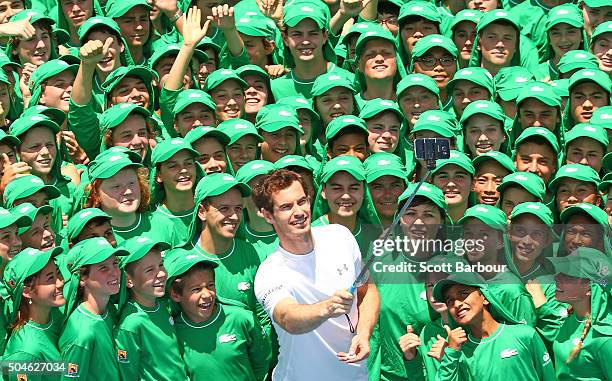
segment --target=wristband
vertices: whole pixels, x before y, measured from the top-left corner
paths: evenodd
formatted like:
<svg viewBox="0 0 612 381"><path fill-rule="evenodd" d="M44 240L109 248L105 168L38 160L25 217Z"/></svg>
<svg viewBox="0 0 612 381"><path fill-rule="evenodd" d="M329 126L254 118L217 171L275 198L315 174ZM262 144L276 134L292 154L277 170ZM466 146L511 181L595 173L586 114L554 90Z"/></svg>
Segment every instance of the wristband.
<svg viewBox="0 0 612 381"><path fill-rule="evenodd" d="M170 22L174 23L180 19L184 14L184 13L180 8L172 18L170 18Z"/></svg>

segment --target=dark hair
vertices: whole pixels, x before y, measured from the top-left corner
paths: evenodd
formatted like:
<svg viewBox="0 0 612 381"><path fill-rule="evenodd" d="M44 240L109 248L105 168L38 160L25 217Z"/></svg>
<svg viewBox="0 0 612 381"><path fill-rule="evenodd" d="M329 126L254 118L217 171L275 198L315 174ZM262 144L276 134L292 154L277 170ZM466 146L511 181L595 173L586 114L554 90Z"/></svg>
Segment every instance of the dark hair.
<svg viewBox="0 0 612 381"><path fill-rule="evenodd" d="M328 141L328 146L330 150L333 150L333 146L336 140L343 136L353 134L358 134L363 136L366 146L368 145L368 138L369 134L362 129L356 126L352 125L345 128L344 128L336 134L333 138Z"/></svg>
<svg viewBox="0 0 612 381"><path fill-rule="evenodd" d="M515 30L517 38L518 40L520 37L520 33L516 25L515 25L509 21L503 19L499 19L493 21L488 25L483 28L478 34L481 35L484 30L485 29L492 25L497 25L509 27L513 28ZM500 1L497 3L499 4L502 2Z"/></svg>
<svg viewBox="0 0 612 381"><path fill-rule="evenodd" d="M272 212L274 206L272 196L280 191L289 188L295 181L299 182L303 189L305 194L309 195L309 187L303 177L296 172L285 169L279 169L267 175L263 181L255 187L254 186L252 197L258 209L263 209Z"/></svg>
<svg viewBox="0 0 612 381"><path fill-rule="evenodd" d="M170 290L179 295L182 295L184 285L183 281L184 277L194 273L198 271L210 271L213 275L213 279L215 278L215 274L214 267L211 263L207 262L199 262L194 264L191 268L184 273L177 277L173 280L170 286Z"/></svg>
<svg viewBox="0 0 612 381"><path fill-rule="evenodd" d="M22 297L16 317L15 321L10 322L9 329L12 331L16 331L22 327L26 324L30 317L30 313L29 309L28 304L24 298ZM37 277L38 273L28 276L24 281L24 287L29 287L33 289L35 281Z"/></svg>
<svg viewBox="0 0 612 381"><path fill-rule="evenodd" d="M92 265L84 265L86 266L82 266L79 270L79 283L83 276L88 276L90 272L90 266ZM81 303L84 294L84 290L82 286L78 285L76 300Z"/></svg>
<svg viewBox="0 0 612 381"><path fill-rule="evenodd" d="M398 23L399 24L399 28L402 29L405 24L420 21L425 21L430 23L436 25L437 29L438 29L437 33L440 33L440 23L438 22L433 21L424 17L416 15L415 15L404 18L404 19Z"/></svg>
<svg viewBox="0 0 612 381"><path fill-rule="evenodd" d="M548 146L553 153L553 154L557 154L554 148L549 141L545 138L541 136L536 135L532 135L527 138L519 143L515 145L515 150L517 151L519 146L525 143L533 143L539 146L543 146L544 145Z"/></svg>
<svg viewBox="0 0 612 381"><path fill-rule="evenodd" d="M399 15L400 7L390 1L382 1L378 3L378 10L377 8L378 13L383 13L394 14Z"/></svg>

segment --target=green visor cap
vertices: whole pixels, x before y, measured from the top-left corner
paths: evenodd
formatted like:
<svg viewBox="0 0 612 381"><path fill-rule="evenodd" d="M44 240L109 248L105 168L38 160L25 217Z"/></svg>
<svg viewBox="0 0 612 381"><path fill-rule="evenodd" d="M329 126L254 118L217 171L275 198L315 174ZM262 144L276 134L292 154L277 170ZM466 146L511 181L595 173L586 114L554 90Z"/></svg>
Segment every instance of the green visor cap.
<svg viewBox="0 0 612 381"><path fill-rule="evenodd" d="M363 131L366 136L369 134L366 122L362 119L358 117L349 115L345 115L336 118L331 121L328 125L325 131L325 136L327 141L334 139L343 129L354 126Z"/></svg>
<svg viewBox="0 0 612 381"><path fill-rule="evenodd" d="M604 152L607 152L608 142L609 142L607 132L603 126L589 123L579 123L570 130L565 134L565 140L566 148L569 143L574 140L583 137L589 138L594 140L601 144L604 148Z"/></svg>
<svg viewBox="0 0 612 381"><path fill-rule="evenodd" d="M459 12L454 16L452 21L450 25L450 29L452 30L460 23L466 21L471 22L477 25L484 13L478 10L468 9L464 9Z"/></svg>
<svg viewBox="0 0 612 381"><path fill-rule="evenodd" d="M0 229L3 229L11 225L15 224L19 228L29 226L34 222L26 215L20 215L16 213L12 213L12 212L4 208L0 207Z"/></svg>
<svg viewBox="0 0 612 381"><path fill-rule="evenodd" d="M189 131L184 138L188 143L192 145L200 139L204 137L211 137L217 139L222 146L227 146L230 140L230 139L225 133L218 129L213 127L207 126L203 126L199 127L196 127Z"/></svg>
<svg viewBox="0 0 612 381"><path fill-rule="evenodd" d="M8 85L11 85L11 83L8 78L4 71L0 71L0 83L4 83Z"/></svg>
<svg viewBox="0 0 612 381"><path fill-rule="evenodd" d="M153 10L146 0L109 0L105 7L106 15L114 19L124 16L128 12L133 8L137 6L142 6L148 11Z"/></svg>
<svg viewBox="0 0 612 381"><path fill-rule="evenodd" d="M249 121L242 119L234 118L225 121L221 123L216 128L221 131L227 135L230 139L228 145L231 145L235 143L240 139L245 136L250 135L254 136L258 142L263 142L263 138L261 136L258 132L254 124Z"/></svg>
<svg viewBox="0 0 612 381"><path fill-rule="evenodd" d="M419 86L425 88L433 93L439 98L440 93L436 82L430 77L423 74L409 74L401 80L398 84L396 88L396 93L398 100L405 91L412 87Z"/></svg>
<svg viewBox="0 0 612 381"><path fill-rule="evenodd" d="M581 164L566 164L561 167L557 172L553 180L548 185L549 190L556 190L563 178L565 178L578 180L582 182L586 182L593 183L597 187L601 181L599 176L595 170L589 166Z"/></svg>
<svg viewBox="0 0 612 381"><path fill-rule="evenodd" d="M123 248L114 248L105 238L97 237L93 238L89 238L78 243L70 249L69 254L68 254L72 260L72 264L69 269L72 274L76 274L81 267L102 262L113 255L120 257L131 254Z"/></svg>
<svg viewBox="0 0 612 381"><path fill-rule="evenodd" d="M53 208L49 205L45 204L38 208L30 203L23 203L11 209L11 213L17 213L27 217L32 222L29 224L18 228L18 234L21 235L30 230L32 224L38 214L41 213L44 215L49 215L53 213Z"/></svg>
<svg viewBox="0 0 612 381"><path fill-rule="evenodd" d="M597 8L606 6L610 6L610 4L608 0L580 0L579 4L582 3L586 4L588 7L593 8Z"/></svg>
<svg viewBox="0 0 612 381"><path fill-rule="evenodd" d="M214 269L214 268L218 267L218 263L207 259L201 255L193 251L178 248L172 250L165 255L164 260L164 266L167 272L167 277L166 286L170 286L175 279L185 273L195 265L198 263L205 263Z"/></svg>
<svg viewBox="0 0 612 381"><path fill-rule="evenodd" d="M346 77L335 74L324 74L319 76L318 76L314 82L311 93L313 97L320 96L332 89L336 87L340 87L345 88L349 90L353 93L355 93L355 88L353 83Z"/></svg>
<svg viewBox="0 0 612 381"><path fill-rule="evenodd" d="M161 142L156 145L152 152L151 161L153 165L155 165L166 161L174 155L180 151L184 150L191 154L194 158L200 156L199 152L192 148L192 146L185 140L181 138L174 138L170 139L167 139Z"/></svg>
<svg viewBox="0 0 612 381"><path fill-rule="evenodd" d="M412 53L412 59L414 60L415 57L421 57L431 49L435 47L439 47L445 50L455 58L458 56L458 50L456 46L452 40L448 37L438 34L432 34L421 38L416 43L413 48Z"/></svg>
<svg viewBox="0 0 612 381"><path fill-rule="evenodd" d="M119 26L112 18L108 17L99 16L95 16L88 19L80 26L77 33L80 41L83 45L86 36L92 29L96 28L106 27L106 29L110 29L117 37L121 37L121 30Z"/></svg>
<svg viewBox="0 0 612 381"><path fill-rule="evenodd" d="M539 137L545 139L549 144L555 153L557 153L560 151L560 147L556 137L552 132L545 128L539 127L528 127L522 132L516 140L514 144L515 149L524 141L533 137Z"/></svg>
<svg viewBox="0 0 612 381"><path fill-rule="evenodd" d="M102 131L106 131L114 128L123 123L130 114L135 113L142 115L146 122L150 118L151 114L148 110L138 105L131 103L119 103L104 111L100 119L100 126Z"/></svg>
<svg viewBox="0 0 612 381"><path fill-rule="evenodd" d="M543 201L546 195L546 187L541 177L533 173L527 172L514 172L503 177L502 182L498 185L497 190L501 193L507 188L513 186L519 186L540 200Z"/></svg>
<svg viewBox="0 0 612 381"><path fill-rule="evenodd" d="M497 22L504 21L509 23L520 33L521 28L515 19L510 13L503 10L493 10L484 13L476 27L476 33L478 34L484 29L491 24Z"/></svg>
<svg viewBox="0 0 612 381"><path fill-rule="evenodd" d="M459 81L464 80L485 88L490 92L490 96L494 96L495 92L495 87L494 80L488 70L483 68L477 67L470 67L459 70L454 76L453 79L448 82L447 87L447 93L452 94L455 84Z"/></svg>
<svg viewBox="0 0 612 381"><path fill-rule="evenodd" d="M562 273L577 278L587 279L593 282L601 284L608 287L612 281L612 264L609 258L603 253L597 249L586 247L580 247L566 257L548 257L546 258L552 265L556 273Z"/></svg>
<svg viewBox="0 0 612 381"><path fill-rule="evenodd" d="M469 157L465 154L459 151L455 150L451 150L449 159L440 159L436 160L436 164L435 168L431 172L432 176L439 171L445 166L450 165L456 165L463 169L470 175L473 177L475 173L475 169Z"/></svg>
<svg viewBox="0 0 612 381"><path fill-rule="evenodd" d="M196 186L195 195L196 204L200 204L206 198L220 195L235 187L239 189L243 197L249 197L251 194L251 189L247 184L240 182L234 177L228 174L222 173L214 173L206 176L201 179Z"/></svg>
<svg viewBox="0 0 612 381"><path fill-rule="evenodd" d="M608 194L610 186L612 186L612 173L607 173L603 178L601 182L598 187L599 191L605 194ZM612 159L612 156L609 158Z"/></svg>
<svg viewBox="0 0 612 381"><path fill-rule="evenodd" d="M607 129L612 129L612 106L605 106L601 107L594 111L590 120L589 123L593 125L598 125L602 126Z"/></svg>
<svg viewBox="0 0 612 381"><path fill-rule="evenodd" d="M180 50L181 46L175 43L168 43L164 41L158 40L153 45L154 52L150 58L148 62L151 70L155 70L155 66L156 66L160 59L169 55L177 56ZM208 56L205 52L195 49L193 55L196 59L197 58L200 63L204 63L208 62Z"/></svg>
<svg viewBox="0 0 612 381"><path fill-rule="evenodd" d="M308 19L313 20L319 29L328 29L328 17L320 6L320 5L313 2L299 2L289 6L284 6L283 23L286 27L294 27L302 21Z"/></svg>
<svg viewBox="0 0 612 381"><path fill-rule="evenodd" d="M316 120L320 120L319 116L314 110L312 100L305 98L301 96L292 96L288 97L284 97L277 101L278 104L282 104L290 106L298 110L306 110L310 111L312 116L314 116Z"/></svg>
<svg viewBox="0 0 612 381"><path fill-rule="evenodd" d="M98 179L107 179L112 177L125 168L132 167L136 170L142 166L142 164L132 161L128 155L124 154L116 154L112 155L106 154L100 154L89 166L89 176L91 181Z"/></svg>
<svg viewBox="0 0 612 381"><path fill-rule="evenodd" d="M216 109L216 105L213 100L211 96L205 92L201 90L195 89L182 90L177 97L175 105L173 109L173 113L175 116L182 112L186 108L192 104L198 103L205 106L214 112Z"/></svg>
<svg viewBox="0 0 612 381"><path fill-rule="evenodd" d="M87 224L92 220L96 218L104 219L110 222L112 217L104 212L98 208L87 208L81 210L72 216L68 221L65 232L66 239L71 242L77 238Z"/></svg>
<svg viewBox="0 0 612 381"><path fill-rule="evenodd" d="M419 0L415 0L406 3L401 6L398 19L398 22L401 27L405 19L412 17L420 17L431 21L439 25L442 21L442 17L433 3Z"/></svg>
<svg viewBox="0 0 612 381"><path fill-rule="evenodd" d="M120 146L113 146L101 152L98 157L106 157L106 155L112 156L113 155L120 154L127 155L132 162L141 163L142 159L139 153L133 151L126 147Z"/></svg>
<svg viewBox="0 0 612 381"><path fill-rule="evenodd" d="M500 230L504 229L507 223L507 217L505 213L500 209L496 207L490 205L484 204L477 204L467 209L463 217L459 219L458 224L465 224L469 218L473 218L477 219L496 230Z"/></svg>
<svg viewBox="0 0 612 381"><path fill-rule="evenodd" d="M27 9L19 12L12 16L9 20L12 22L25 20L26 18L31 17L30 24L33 24L38 22L42 22L46 23L50 25L54 25L55 21L45 13L35 9Z"/></svg>
<svg viewBox="0 0 612 381"><path fill-rule="evenodd" d="M531 98L536 99L551 107L556 107L560 108L562 103L561 99L556 93L554 89L550 84L542 82L531 82L521 90L516 100L516 104L518 105L526 99Z"/></svg>
<svg viewBox="0 0 612 381"><path fill-rule="evenodd" d="M15 137L19 137L24 134L31 129L35 127L47 127L52 130L53 133L56 134L60 131L60 127L51 119L44 115L33 115L31 116L25 116L18 119L13 122L9 128L9 133Z"/></svg>
<svg viewBox="0 0 612 381"><path fill-rule="evenodd" d="M503 110L501 106L494 102L486 100L476 100L478 101L471 102L464 110L462 115L460 119L460 122L463 126L469 118L477 114L483 114L491 117L499 121L500 121L502 130L504 125L505 119L505 115Z"/></svg>
<svg viewBox="0 0 612 381"><path fill-rule="evenodd" d="M423 183L418 189L415 196L421 196L426 198L430 200L437 206L445 212L448 210L448 206L444 196L443 191L439 188L431 184L427 183ZM412 194L417 186L417 184L413 183L409 183L407 189L399 196L398 201L400 204L408 199Z"/></svg>
<svg viewBox="0 0 612 381"><path fill-rule="evenodd" d="M593 219L596 223L602 225L602 227L607 227L609 223L608 222L608 216L606 212L600 208L594 205L587 203L582 203L578 204L572 205L563 210L560 214L560 219L563 224L567 224L569 220L573 215L577 214L581 214L586 215Z"/></svg>
<svg viewBox="0 0 612 381"><path fill-rule="evenodd" d="M612 21L606 21L596 27L591 36L591 46L593 46L597 38L602 35L606 33L612 33ZM612 6L612 4L609 4L609 6Z"/></svg>
<svg viewBox="0 0 612 381"><path fill-rule="evenodd" d="M606 154L603 159L602 166L609 171L612 172L612 152L610 152Z"/></svg>
<svg viewBox="0 0 612 381"><path fill-rule="evenodd" d="M491 151L481 154L474 158L472 162L475 168L476 168L484 162L489 160L493 160L509 171L511 172L515 172L516 168L514 163L510 157L505 154L501 152L495 151Z"/></svg>
<svg viewBox="0 0 612 381"><path fill-rule="evenodd" d="M34 105L24 110L21 116L23 117L27 116L40 115L44 115L48 117L53 121L59 126L60 126L66 121L67 117L66 113L58 108L45 106L46 105Z"/></svg>
<svg viewBox="0 0 612 381"><path fill-rule="evenodd" d="M20 139L12 135L8 134L2 130L0 130L0 143L6 144L7 145L13 148L17 146L21 143Z"/></svg>
<svg viewBox="0 0 612 381"><path fill-rule="evenodd" d="M599 65L597 57L591 53L583 50L573 50L565 53L560 59L557 65L558 70L562 74L564 74L577 69L598 69Z"/></svg>
<svg viewBox="0 0 612 381"><path fill-rule="evenodd" d="M324 165L321 175L321 183L324 184L328 182L332 176L341 171L345 171L359 181L365 181L366 177L366 172L363 163L358 159L352 156L343 155L333 158Z"/></svg>
<svg viewBox="0 0 612 381"><path fill-rule="evenodd" d="M478 273L461 272L457 272L452 274L447 278L441 280L437 282L434 286L432 290L432 294L435 300L439 302L445 302L444 293L447 289L453 285L458 284L472 286L480 289L487 288L485 279L481 277Z"/></svg>
<svg viewBox="0 0 612 381"><path fill-rule="evenodd" d="M390 176L397 177L406 183L407 175L404 165L398 156L387 152L378 152L371 155L363 162L366 173L366 182L370 183L378 179L383 176Z"/></svg>
<svg viewBox="0 0 612 381"><path fill-rule="evenodd" d="M548 13L548 19L545 27L548 32L553 26L563 23L568 24L576 28L583 28L584 23L581 10L576 5L572 4L563 4L552 8Z"/></svg>
<svg viewBox="0 0 612 381"><path fill-rule="evenodd" d="M227 69L220 69L212 72L206 79L204 87L204 91L209 93L224 82L228 80L233 80L237 82L239 86L245 89L249 87L247 83L243 79L239 77L235 70Z"/></svg>
<svg viewBox="0 0 612 381"><path fill-rule="evenodd" d="M502 100L508 102L516 99L521 91L527 83L533 81L533 74L523 67L517 66L508 67L502 68L495 77L495 82L497 94Z"/></svg>
<svg viewBox="0 0 612 381"><path fill-rule="evenodd" d="M569 91L571 92L574 87L581 83L586 82L592 82L603 88L609 95L612 88L612 81L608 75L604 72L600 70L596 69L582 69L575 73L570 77Z"/></svg>
<svg viewBox="0 0 612 381"><path fill-rule="evenodd" d="M235 24L236 28L238 32L248 36L269 38L273 35L273 31L268 23L269 19L258 15L250 16L244 16L236 19Z"/></svg>
<svg viewBox="0 0 612 381"><path fill-rule="evenodd" d="M354 24L350 27L348 33L342 36L340 40L338 45L348 45L350 40L353 36L357 36L358 38L365 33L369 31L376 30L381 27L377 22L367 21L362 21Z"/></svg>
<svg viewBox="0 0 612 381"><path fill-rule="evenodd" d="M120 266L123 270L130 263L138 261L147 255L153 248L158 248L161 252L171 248L170 244L149 237L145 235L142 235L137 237L133 237L121 243L119 247L126 250L129 254L122 257L120 262Z"/></svg>
<svg viewBox="0 0 612 381"><path fill-rule="evenodd" d="M256 177L261 175L265 175L275 170L275 165L269 161L263 160L254 160L249 162L244 165L237 171L236 176L236 180L241 183L248 184L249 181Z"/></svg>
<svg viewBox="0 0 612 381"><path fill-rule="evenodd" d="M380 98L370 100L366 101L360 112L359 117L365 120L372 118L384 112L388 111L393 112L399 119L401 123L404 119L403 114L400 109L399 105L393 101Z"/></svg>
<svg viewBox="0 0 612 381"><path fill-rule="evenodd" d="M553 80L550 84L555 92L559 97L564 98L569 97L569 81L568 77L563 79Z"/></svg>
<svg viewBox="0 0 612 381"><path fill-rule="evenodd" d="M256 117L255 127L260 130L270 133L275 132L287 127L293 128L298 131L298 133L303 134L303 130L300 126L296 111L289 106L280 104L272 104L263 107Z"/></svg>
<svg viewBox="0 0 612 381"><path fill-rule="evenodd" d="M63 251L62 247L56 247L50 250L44 251L32 248L26 248L18 253L9 261L4 270L3 279L7 291L12 295L17 291L21 293L21 287L27 278L41 271L51 259Z"/></svg>
<svg viewBox="0 0 612 381"><path fill-rule="evenodd" d="M391 33L387 30L381 27L374 27L369 30L361 34L358 39L355 46L355 56L360 58L363 50L368 41L377 39L381 40L385 40L393 44L393 46L396 50L395 39Z"/></svg>
<svg viewBox="0 0 612 381"><path fill-rule="evenodd" d="M243 78L250 75L255 75L264 79L270 87L270 77L267 71L256 65L251 64L245 65L240 67L236 69L236 72L240 78Z"/></svg>
<svg viewBox="0 0 612 381"><path fill-rule="evenodd" d="M554 224L554 218L551 210L544 204L540 202L524 202L515 206L512 211L510 216L510 220L512 221L519 216L525 214L531 214L537 217L546 225L550 227Z"/></svg>
<svg viewBox="0 0 612 381"><path fill-rule="evenodd" d="M118 85L125 77L132 76L141 79L148 88L151 84L154 78L158 78L157 74L145 66L139 65L131 65L129 66L121 66L111 72L107 78L101 86L102 90L106 93L110 93L112 89Z"/></svg>
<svg viewBox="0 0 612 381"><path fill-rule="evenodd" d="M44 192L49 200L57 198L61 195L59 191L54 185L47 185L38 177L34 175L27 175L18 177L13 180L6 186L4 194L5 206L11 208L17 200L30 196L40 191Z"/></svg>
<svg viewBox="0 0 612 381"><path fill-rule="evenodd" d="M410 132L413 135L421 131L432 131L443 137L451 139L456 137L456 133L454 130L456 120L453 118L446 112L438 110L429 110L420 115L420 116Z"/></svg>
<svg viewBox="0 0 612 381"><path fill-rule="evenodd" d="M285 169L291 167L299 167L307 170L313 174L314 170L310 163L302 156L296 155L286 155L274 163L274 167L276 170L281 169Z"/></svg>

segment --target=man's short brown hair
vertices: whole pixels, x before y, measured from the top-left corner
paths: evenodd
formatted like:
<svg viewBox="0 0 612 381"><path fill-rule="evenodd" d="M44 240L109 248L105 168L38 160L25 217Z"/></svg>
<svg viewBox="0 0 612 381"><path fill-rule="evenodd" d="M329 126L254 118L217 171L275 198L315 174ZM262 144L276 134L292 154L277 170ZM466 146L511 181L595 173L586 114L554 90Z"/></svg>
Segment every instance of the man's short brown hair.
<svg viewBox="0 0 612 381"><path fill-rule="evenodd" d="M253 199L258 209L263 209L272 212L273 210L273 201L272 196L280 191L288 188L296 181L300 183L306 195L310 194L308 185L301 175L293 171L285 169L279 169L267 175L262 182L253 189Z"/></svg>

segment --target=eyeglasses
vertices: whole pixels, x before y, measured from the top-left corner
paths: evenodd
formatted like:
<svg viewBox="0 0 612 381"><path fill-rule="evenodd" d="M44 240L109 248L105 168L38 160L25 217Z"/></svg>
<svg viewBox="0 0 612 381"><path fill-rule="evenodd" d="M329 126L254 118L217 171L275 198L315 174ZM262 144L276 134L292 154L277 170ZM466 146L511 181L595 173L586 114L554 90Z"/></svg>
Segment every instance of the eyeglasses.
<svg viewBox="0 0 612 381"><path fill-rule="evenodd" d="M456 58L452 57L448 57L436 58L432 56L425 56L418 59L417 58L417 62L419 62L424 66L430 68L431 68L435 67L437 63L444 67L450 67L455 64L456 60Z"/></svg>
<svg viewBox="0 0 612 381"><path fill-rule="evenodd" d="M378 22L381 24L387 24L394 25L398 25L398 17L396 16L386 17L386 18L379 15L378 18Z"/></svg>

